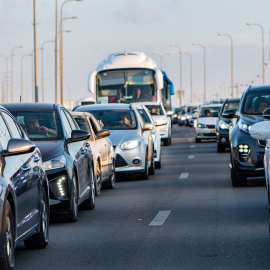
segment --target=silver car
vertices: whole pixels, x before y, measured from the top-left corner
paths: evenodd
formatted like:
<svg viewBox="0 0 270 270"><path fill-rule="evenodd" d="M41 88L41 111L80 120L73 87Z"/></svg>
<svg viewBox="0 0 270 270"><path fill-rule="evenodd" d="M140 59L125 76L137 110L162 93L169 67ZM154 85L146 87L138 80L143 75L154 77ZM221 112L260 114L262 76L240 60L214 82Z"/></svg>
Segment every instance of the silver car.
<svg viewBox="0 0 270 270"><path fill-rule="evenodd" d="M154 144L151 131L154 129L154 125L150 123L144 123L141 115L134 105L130 104L97 104L99 105L80 106L75 108L76 111L90 112L99 122L102 128L110 130L110 137L114 148L116 160L115 161L115 170L119 175L120 173L137 174L141 176L141 179L148 179L149 174L154 174L155 167L154 160Z"/></svg>

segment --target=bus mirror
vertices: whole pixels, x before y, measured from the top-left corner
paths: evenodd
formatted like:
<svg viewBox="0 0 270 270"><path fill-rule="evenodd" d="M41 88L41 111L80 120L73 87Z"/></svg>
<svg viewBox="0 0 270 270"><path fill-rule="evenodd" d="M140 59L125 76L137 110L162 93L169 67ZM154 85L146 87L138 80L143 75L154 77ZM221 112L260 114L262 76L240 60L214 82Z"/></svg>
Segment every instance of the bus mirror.
<svg viewBox="0 0 270 270"><path fill-rule="evenodd" d="M163 75L161 71L161 70L156 68L155 70L156 74L157 92L158 91L162 89L163 89L164 85L163 84Z"/></svg>
<svg viewBox="0 0 270 270"><path fill-rule="evenodd" d="M88 79L88 88L89 92L94 93L95 93L96 81L96 77L97 73L98 72L94 71L90 73Z"/></svg>

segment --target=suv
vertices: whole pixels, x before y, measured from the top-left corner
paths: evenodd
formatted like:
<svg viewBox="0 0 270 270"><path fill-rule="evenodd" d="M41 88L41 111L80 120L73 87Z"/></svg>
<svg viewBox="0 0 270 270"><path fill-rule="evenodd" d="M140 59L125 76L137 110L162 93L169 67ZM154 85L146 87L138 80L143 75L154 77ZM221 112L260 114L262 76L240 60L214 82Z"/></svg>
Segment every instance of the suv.
<svg viewBox="0 0 270 270"><path fill-rule="evenodd" d="M269 106L270 96L270 86L256 86L254 87L250 86L242 95L240 102L238 116L234 109L224 111L223 117L231 119L236 118L236 122L230 132L230 144L231 148L230 155L231 180L234 187L241 186L245 186L247 183L247 177L257 177L264 176L264 167L263 163L265 148L265 141L256 140L250 136L250 129L253 124L264 120L262 112Z"/></svg>

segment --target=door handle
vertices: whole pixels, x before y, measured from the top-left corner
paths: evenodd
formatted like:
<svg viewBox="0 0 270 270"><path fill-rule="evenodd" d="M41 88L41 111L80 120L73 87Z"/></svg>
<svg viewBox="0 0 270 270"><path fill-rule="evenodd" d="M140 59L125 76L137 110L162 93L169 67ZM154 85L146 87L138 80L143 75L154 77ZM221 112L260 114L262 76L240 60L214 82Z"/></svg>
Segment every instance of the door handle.
<svg viewBox="0 0 270 270"><path fill-rule="evenodd" d="M81 154L85 154L87 152L84 148L82 151L81 149Z"/></svg>
<svg viewBox="0 0 270 270"><path fill-rule="evenodd" d="M25 172L30 170L32 168L28 166L23 166L22 165L21 170Z"/></svg>
<svg viewBox="0 0 270 270"><path fill-rule="evenodd" d="M37 162L41 159L39 157L35 157L34 160L34 162Z"/></svg>
<svg viewBox="0 0 270 270"><path fill-rule="evenodd" d="M86 142L85 145L85 147L90 147L90 143L88 142Z"/></svg>

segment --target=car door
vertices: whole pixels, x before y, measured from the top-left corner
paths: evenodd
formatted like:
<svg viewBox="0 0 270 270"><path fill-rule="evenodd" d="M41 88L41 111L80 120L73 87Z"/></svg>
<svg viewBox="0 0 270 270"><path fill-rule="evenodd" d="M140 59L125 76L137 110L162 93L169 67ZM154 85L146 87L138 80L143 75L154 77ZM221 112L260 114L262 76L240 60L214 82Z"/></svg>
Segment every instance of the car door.
<svg viewBox="0 0 270 270"><path fill-rule="evenodd" d="M36 152L32 153L19 155L9 156L4 157L3 176L10 180L11 185L13 185L15 193L16 212L16 216L17 238L24 234L25 232L29 230L37 223L39 210L39 192L35 186L35 181L38 180L34 175L34 168L33 159ZM3 149L6 150L7 146L8 140L12 138L22 138L23 136L22 132L20 128L10 115L5 112L1 111L0 120L0 141Z"/></svg>

